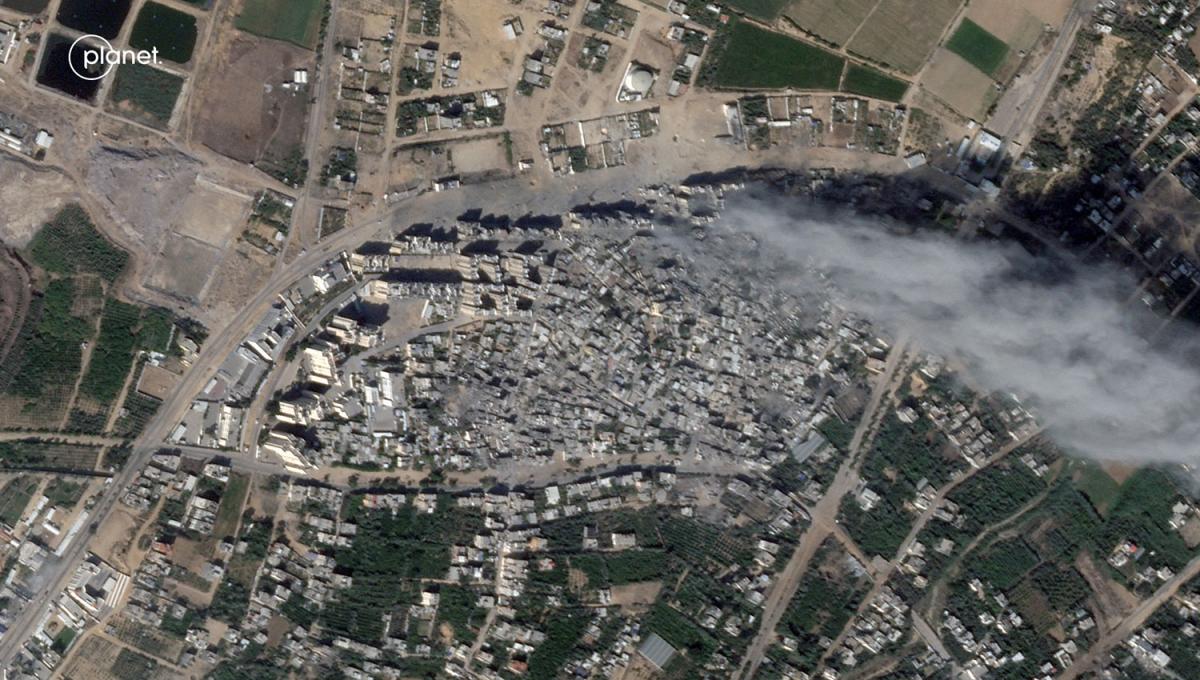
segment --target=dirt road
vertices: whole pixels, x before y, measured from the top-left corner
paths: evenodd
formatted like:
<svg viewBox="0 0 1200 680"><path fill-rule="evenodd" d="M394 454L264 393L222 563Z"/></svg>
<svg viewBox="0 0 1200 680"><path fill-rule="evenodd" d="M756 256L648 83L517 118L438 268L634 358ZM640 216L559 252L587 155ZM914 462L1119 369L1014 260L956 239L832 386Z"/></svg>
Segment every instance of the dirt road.
<svg viewBox="0 0 1200 680"><path fill-rule="evenodd" d="M894 345L888 357L885 369L878 379L848 448L848 454L823 497L811 510L811 525L803 534L793 554L771 587L764 603L759 629L734 677L749 680L753 678L769 645L774 641L776 628L796 591L813 555L834 529L842 498L857 486L859 479L858 472L861 462L860 451L872 440L880 405L895 386L895 374L905 355L906 342L902 337Z"/></svg>

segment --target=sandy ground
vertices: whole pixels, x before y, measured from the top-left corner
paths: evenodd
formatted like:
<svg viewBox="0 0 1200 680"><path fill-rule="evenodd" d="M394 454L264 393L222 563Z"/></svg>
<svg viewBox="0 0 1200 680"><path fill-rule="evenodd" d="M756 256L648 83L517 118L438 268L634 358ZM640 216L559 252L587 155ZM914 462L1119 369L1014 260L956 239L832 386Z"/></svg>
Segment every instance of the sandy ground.
<svg viewBox="0 0 1200 680"><path fill-rule="evenodd" d="M40 226L53 216L63 204L73 199L77 192L70 178L52 169L38 167L16 159L0 152L0 202L5 208L0 217L0 242L11 246L22 247L27 245ZM38 200L28 200L35 195Z"/></svg>

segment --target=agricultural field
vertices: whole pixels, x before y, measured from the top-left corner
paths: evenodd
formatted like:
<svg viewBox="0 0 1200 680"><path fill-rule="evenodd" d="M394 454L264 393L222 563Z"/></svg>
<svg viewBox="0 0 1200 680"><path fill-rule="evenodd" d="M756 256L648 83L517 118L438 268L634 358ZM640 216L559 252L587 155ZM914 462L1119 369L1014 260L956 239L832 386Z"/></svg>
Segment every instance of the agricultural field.
<svg viewBox="0 0 1200 680"><path fill-rule="evenodd" d="M178 98L183 88L183 79L179 76L148 66L137 64L123 64L117 70L110 97L110 106L122 115L142 123L164 130L170 121Z"/></svg>
<svg viewBox="0 0 1200 680"><path fill-rule="evenodd" d="M844 45L877 3L877 0L792 0L784 12L784 17L803 30L823 40L838 46Z"/></svg>
<svg viewBox="0 0 1200 680"><path fill-rule="evenodd" d="M36 234L29 246L30 255L36 265L49 272L66 276L88 273L96 275L110 283L116 280L128 262L128 253L114 246L98 231L82 208L76 204L70 204L64 208Z"/></svg>
<svg viewBox="0 0 1200 680"><path fill-rule="evenodd" d="M1045 25L1058 26L1062 21L1068 4L1058 0L1044 2L1027 0L1016 2L1009 0L972 0L964 14L966 18L1007 44L1012 51L1029 51L1043 34Z"/></svg>
<svg viewBox="0 0 1200 680"><path fill-rule="evenodd" d="M946 48L962 57L969 63L990 76L994 76L997 71L1003 64L1008 54L1009 48L1004 42L969 19L964 19L946 44Z"/></svg>
<svg viewBox="0 0 1200 680"><path fill-rule="evenodd" d="M840 89L846 92L888 101L900 101L908 90L909 84L902 80L890 76L876 69L856 64L849 64Z"/></svg>
<svg viewBox="0 0 1200 680"><path fill-rule="evenodd" d="M843 58L823 49L781 34L765 30L745 22L740 22L732 29L729 41L719 59L714 82L719 87L756 89L761 88L786 88L828 90L837 90L845 62Z"/></svg>
<svg viewBox="0 0 1200 680"><path fill-rule="evenodd" d="M943 48L939 48L932 59L928 68L922 79L921 84L924 89L966 118L978 121L983 120L999 95L995 83L992 79L958 55Z"/></svg>
<svg viewBox="0 0 1200 680"><path fill-rule="evenodd" d="M878 6L859 30L847 47L852 52L912 75L918 72L940 40L942 35L962 3L961 0L881 0Z"/></svg>
<svg viewBox="0 0 1200 680"><path fill-rule="evenodd" d="M288 42L309 50L315 49L325 6L323 0L246 0L235 22L236 27L242 31L263 37Z"/></svg>
<svg viewBox="0 0 1200 680"><path fill-rule="evenodd" d="M790 0L726 0L725 5L734 10L744 12L748 15L769 23L775 21Z"/></svg>
<svg viewBox="0 0 1200 680"><path fill-rule="evenodd" d="M99 454L99 447L29 440L7 442L0 442L0 467L11 469L32 469L93 470Z"/></svg>
<svg viewBox="0 0 1200 680"><path fill-rule="evenodd" d="M0 522L12 527L16 525L38 486L38 479L31 475L19 475L6 483L0 491Z"/></svg>
<svg viewBox="0 0 1200 680"><path fill-rule="evenodd" d="M197 22L195 16L154 2L147 2L139 13L133 27L129 40L130 46L136 49L150 50L156 48L163 58L179 64L184 64L191 60L197 37Z"/></svg>

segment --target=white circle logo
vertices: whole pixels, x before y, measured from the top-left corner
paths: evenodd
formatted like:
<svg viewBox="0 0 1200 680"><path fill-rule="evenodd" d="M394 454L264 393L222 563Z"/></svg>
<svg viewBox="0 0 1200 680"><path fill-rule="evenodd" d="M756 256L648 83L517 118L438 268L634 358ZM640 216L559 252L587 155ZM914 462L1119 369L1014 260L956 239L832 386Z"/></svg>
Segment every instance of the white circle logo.
<svg viewBox="0 0 1200 680"><path fill-rule="evenodd" d="M91 52L84 52L83 57L84 68L105 62L106 67L99 76L90 76L82 74L76 69L73 57L75 49L82 40L93 38L103 43L106 53L116 52L109 41L102 37L94 34L86 34L76 39L72 44L68 52L67 59L70 69L78 78L88 81L102 80L112 69L116 62L112 60L104 59L98 47L84 45L93 48Z"/></svg>
<svg viewBox="0 0 1200 680"><path fill-rule="evenodd" d="M93 34L85 34L76 39L72 44L67 55L68 65L76 77L86 81L97 81L107 76L116 64L125 64L156 65L160 64L157 45L150 50L116 50L106 38ZM104 46L88 45L83 46L82 63L85 72L96 66L104 66L103 72L96 76L86 75L77 71L73 57L76 48L83 41L90 38L100 41Z"/></svg>

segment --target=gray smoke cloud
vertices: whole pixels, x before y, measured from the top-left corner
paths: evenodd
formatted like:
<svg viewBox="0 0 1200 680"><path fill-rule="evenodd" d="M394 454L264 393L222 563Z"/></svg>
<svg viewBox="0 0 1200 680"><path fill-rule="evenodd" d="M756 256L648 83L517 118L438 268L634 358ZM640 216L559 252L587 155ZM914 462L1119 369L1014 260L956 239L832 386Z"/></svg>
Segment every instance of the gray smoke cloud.
<svg viewBox="0 0 1200 680"><path fill-rule="evenodd" d="M907 331L921 347L940 354L965 358L973 374L984 387L1026 395L1056 441L1085 455L1108 460L1195 463L1200 455L1200 370L1184 361L1182 351L1165 352L1149 345L1147 329L1161 324L1138 301L1128 302L1137 284L1126 274L1107 267L1051 266L1012 244L963 240L930 231L903 234L895 224L805 207L805 212L770 201L732 200L720 221L725 227L754 237L764 261L770 260L781 285L811 290L814 270L831 285L835 301L892 331ZM1189 352L1200 347L1195 339L1185 338Z"/></svg>

